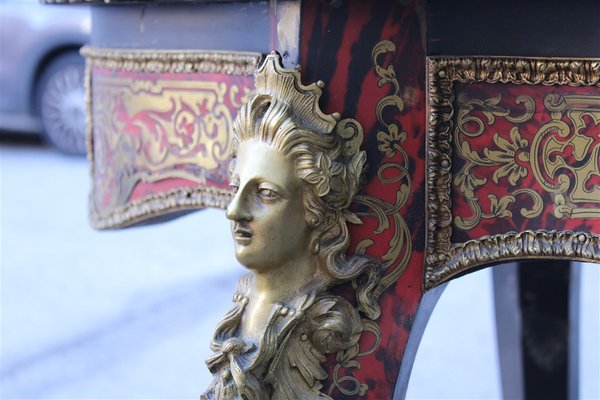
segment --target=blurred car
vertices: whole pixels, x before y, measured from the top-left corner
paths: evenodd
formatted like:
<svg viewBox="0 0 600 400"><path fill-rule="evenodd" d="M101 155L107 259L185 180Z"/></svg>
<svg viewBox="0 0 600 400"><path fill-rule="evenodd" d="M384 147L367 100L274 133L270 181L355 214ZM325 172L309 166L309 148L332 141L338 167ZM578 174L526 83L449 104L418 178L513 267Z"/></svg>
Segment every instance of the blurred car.
<svg viewBox="0 0 600 400"><path fill-rule="evenodd" d="M43 5L37 0L0 0L0 129L17 132L42 133L46 139L61 151L71 154L84 154L86 149L85 140L85 127L84 60L79 53L80 47L88 42L91 30L91 19L89 6Z"/></svg>

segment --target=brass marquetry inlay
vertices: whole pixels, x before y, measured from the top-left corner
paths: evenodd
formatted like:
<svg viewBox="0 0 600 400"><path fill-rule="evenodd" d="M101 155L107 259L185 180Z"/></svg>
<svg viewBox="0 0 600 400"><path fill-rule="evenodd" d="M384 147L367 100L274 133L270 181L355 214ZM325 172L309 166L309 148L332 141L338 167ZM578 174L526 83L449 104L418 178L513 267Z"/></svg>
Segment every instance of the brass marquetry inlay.
<svg viewBox="0 0 600 400"><path fill-rule="evenodd" d="M94 185L91 198L91 218L93 226L100 229L122 227L164 214L207 206L224 208L231 197L227 189L228 165L231 149L233 120L236 112L247 99L252 88L252 74L261 56L255 53L235 53L208 51L126 50L86 47L81 51L87 58L88 82L88 148Z"/></svg>
<svg viewBox="0 0 600 400"><path fill-rule="evenodd" d="M550 94L544 100L544 104L552 116L552 121L541 127L536 134L531 145L531 167L536 179L545 190L554 194L555 216L559 218L600 218L600 141L581 133L590 126L600 124L600 96L582 96L570 95L558 96ZM575 162L569 163L565 162L567 151L571 151ZM556 137L551 137L552 132L562 139L569 139L565 141L558 141ZM581 207L580 204L592 203L595 207ZM570 120L571 124L567 124L563 119L565 115ZM549 180L558 180L557 184Z"/></svg>
<svg viewBox="0 0 600 400"><path fill-rule="evenodd" d="M543 189L553 194L554 214L557 218L600 218L600 186L592 181L600 177L600 142L580 132L592 124L600 123L600 96L549 95L544 98L545 112L552 114L552 120L539 128L531 140L523 138L518 125L531 120L535 112L535 101L530 95L517 97L518 106L524 109L521 115L511 116L510 111L498 106L500 96L483 100L479 99L468 99L458 96L458 106L454 136L454 149L466 163L453 179L454 189L462 193L474 213L470 218L455 217L454 224L459 229L468 230L477 225L481 219L511 217L514 204L518 195L530 197L532 206L528 208L520 208L520 214L526 218L539 217L543 207L543 200L538 192L520 186L522 179L532 174ZM469 141L483 134L485 124L480 117L472 115L472 110L478 110L486 117L488 126L493 126L496 118L504 118L514 124L509 133L504 136L497 132L493 137L493 145L478 152L472 149ZM485 213L474 190L483 186L502 183L504 177L510 187L518 187L509 195L499 198L489 193L491 208ZM477 175L476 170L478 166L495 168L491 182ZM573 155L575 162L567 163L565 159L570 148L574 149ZM562 120L564 115L570 120L571 125ZM569 139L565 141L558 141L556 136Z"/></svg>
<svg viewBox="0 0 600 400"><path fill-rule="evenodd" d="M454 83L522 84L537 85L600 86L600 60L559 60L500 58L461 58L443 59L429 58L428 63L429 85L427 151L428 227L425 286L431 288L472 267L504 260L532 257L556 257L600 262L598 235L582 232L539 230L498 234L462 243L452 243L452 228L468 232L479 226L483 221L517 217L524 219L538 219L549 205L553 207L551 215L559 220L594 220L600 218L600 141L597 136L600 119L600 94L567 94L546 93L543 98L543 108L536 109L536 100L530 95L524 94L516 97L514 105L509 109L502 105L502 96L469 98L468 91L455 93ZM472 214L452 216L452 192L464 199ZM462 165L453 177L451 172L453 152ZM507 189L508 195L497 196L493 189L497 184ZM540 113L551 117L541 125L535 119ZM524 180L533 178L537 189L524 185ZM536 126L535 132L524 132L525 126ZM487 145L481 146L484 131L488 136ZM480 196L486 192L485 207Z"/></svg>
<svg viewBox="0 0 600 400"><path fill-rule="evenodd" d="M376 290L377 297L398 280L407 268L412 252L411 232L400 211L406 204L411 193L412 182L409 172L409 158L404 148L404 143L408 135L397 122L391 118L404 110L404 103L400 95L401 88L397 79L394 66L385 62L385 55L396 53L396 46L391 41L383 40L375 45L370 56L374 71L378 79L377 83L379 87L388 87L392 89L391 93L378 101L375 110L379 129L376 134L379 152L385 161L378 167L376 181L394 188L394 202L365 194L355 195L355 202L370 210L359 215L366 217L374 217L377 221L376 236L388 231L394 232L387 242L387 251L379 258L385 271ZM331 394L336 390L347 396L363 396L370 388L365 382L361 382L352 374L353 370L361 368L360 358L374 353L379 346L382 332L376 323L363 318L363 333L372 337L372 345L363 350L358 344L338 353L333 373L333 378L328 393ZM366 238L357 244L356 251L363 254L376 242L371 238Z"/></svg>

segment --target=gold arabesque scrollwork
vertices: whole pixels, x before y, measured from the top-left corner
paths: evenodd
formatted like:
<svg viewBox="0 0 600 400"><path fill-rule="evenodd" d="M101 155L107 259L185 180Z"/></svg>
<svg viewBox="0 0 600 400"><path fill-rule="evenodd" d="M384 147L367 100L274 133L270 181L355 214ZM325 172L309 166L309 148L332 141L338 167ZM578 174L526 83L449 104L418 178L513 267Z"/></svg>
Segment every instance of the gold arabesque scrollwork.
<svg viewBox="0 0 600 400"><path fill-rule="evenodd" d="M373 343L369 348L360 352L360 346L358 342L346 350L341 351L336 354L336 363L333 373L333 382L330 386L328 393L330 396L336 388L343 394L347 396L361 396L365 395L369 388L365 383L361 383L357 378L352 375L347 373L341 376L341 367L347 371L353 369L359 369L361 365L357 359L364 356L371 354L378 348L381 340L381 332L376 322L366 319L362 319L363 336L372 336Z"/></svg>
<svg viewBox="0 0 600 400"><path fill-rule="evenodd" d="M470 140L483 134L485 126L480 117L472 115L473 110L478 109L486 119L489 126L493 126L496 117L502 117L515 124L529 121L535 113L535 102L530 96L519 96L516 100L517 105L524 105L525 111L521 116L512 117L509 111L498 106L501 99L500 95L486 100L466 99L464 94L459 96L456 126L454 133L454 146L458 154L466 163L454 178L454 184L464 196L473 212L473 217L466 219L459 216L453 220L458 229L468 230L477 225L482 218L512 217L509 205L516 201L516 195L523 194L533 198L533 207L529 209L521 208L521 216L528 218L538 217L542 210L543 202L539 193L529 189L517 189L510 195L498 199L490 193L491 211L483 214L475 189L488 184L487 179L479 177L472 171L476 166L496 167L491 180L499 185L499 179L505 177L511 187L516 186L522 178L532 172L537 182L547 191L554 194L554 215L558 218L596 218L600 216L600 208L578 207L578 203L600 203L600 186L591 184L589 189L586 184L592 177L600 177L600 144L580 132L588 126L584 117L589 117L597 125L600 121L600 96L559 95L549 94L544 99L545 108L552 116L552 120L538 129L530 143L522 137L518 126L512 126L508 139L495 132L493 139L496 148L483 148L483 155L471 150ZM573 147L577 165L569 165L563 158L567 147ZM574 128L562 119L565 113ZM558 175L560 171L570 171L573 178L565 173Z"/></svg>
<svg viewBox="0 0 600 400"><path fill-rule="evenodd" d="M479 177L472 171L476 166L496 167L492 177L493 183L498 184L501 178L506 177L509 185L513 187L517 185L518 181L528 173L527 169L520 165L519 161L525 162L529 160L528 140L522 138L517 126L511 128L509 140L495 133L493 139L496 148L485 148L482 154L471 149L469 140L478 137L484 133L485 125L480 118L471 114L474 109L479 109L489 125L493 125L496 117L502 117L516 124L530 120L533 116L535 111L535 103L532 97L526 96L520 96L516 99L516 103L523 106L525 110L522 115L516 117L510 116L510 111L498 106L501 96L484 100L476 99L466 99L464 94L458 98L459 107L454 135L454 146L458 154L466 163L454 178L454 184L464 196L473 212L473 216L467 219L455 216L454 223L459 229L467 230L472 228L478 224L482 218L486 219L504 217L511 217L512 213L509 209L510 205L516 202L516 195L527 195L533 199L533 205L531 209L521 208L520 214L527 218L537 217L541 213L543 204L541 196L535 191L528 189L517 189L510 194L499 199L493 194L489 194L490 204L490 212L482 212L479 199L475 193L476 188L488 184L487 179Z"/></svg>
<svg viewBox="0 0 600 400"><path fill-rule="evenodd" d="M483 219L513 216L511 209L524 195L532 200L527 207L521 207L519 211L523 218L534 218L542 212L543 202L539 192L519 186L523 178L531 174L544 190L552 194L555 218L599 218L600 186L589 183L600 175L600 144L583 133L583 129L600 122L600 95L545 95L544 106L553 119L539 128L531 140L524 138L518 126L531 120L535 112L535 104L530 96L518 96L515 103L524 110L516 117L500 105L501 96L485 99L469 99L462 95L457 98L458 109L454 108L455 96L454 83L508 83L541 85L600 86L600 60L516 58L504 57L437 58L432 56L428 61L427 199L427 237L425 287L431 288L471 268L483 264L526 257L565 258L600 262L598 235L566 231L539 231L509 232L463 243L451 243L452 223L459 229L470 230ZM488 194L490 209L483 211L475 190L491 182L474 172L477 167L493 167L492 182L498 184L505 180L513 191L501 198ZM484 125L492 125L497 118L503 118L515 125L507 132L496 132L492 138L494 144L482 150L474 151L469 142L483 133ZM458 216L453 219L451 208L451 185L465 198L473 213L471 217ZM453 148L465 163L454 178L451 173ZM575 163L567 163L564 151L571 148Z"/></svg>
<svg viewBox="0 0 600 400"><path fill-rule="evenodd" d="M231 196L228 189L204 186L208 176L226 182L234 110L247 100L251 87L237 83L242 78L252 74L261 56L256 53L239 52L108 49L85 46L81 52L87 58L88 150L94 185L91 198L90 216L92 225L99 229L127 226L162 214L209 206L224 208ZM131 200L130 195L138 183L152 184L167 179L179 179L195 183L197 188L183 187L176 190L162 190ZM193 75L195 80L183 79L187 74L213 74L211 78L202 79L202 75ZM219 77L241 77L229 81Z"/></svg>
<svg viewBox="0 0 600 400"><path fill-rule="evenodd" d="M386 161L380 165L377 171L377 180L383 184L395 186L395 199L393 203L380 198L363 194L355 196L355 202L366 207L369 211L357 213L361 216L376 218L378 224L373 234L378 235L391 231L392 236L388 243L388 250L379 259L385 271L376 290L377 297L401 276L408 265L412 251L412 241L409 228L401 213L402 208L406 205L411 191L411 178L408 170L409 158L403 146L407 136L395 120L385 119L404 111L404 103L400 95L400 86L395 74L394 65L385 65L385 55L396 52L396 46L391 41L383 40L376 44L371 55L374 71L378 78L377 83L379 87L386 85L391 86L391 93L379 100L375 110L380 128L376 134L378 149ZM363 396L369 388L366 384L362 383L351 374L350 370L360 368L360 357L371 354L377 349L381 336L379 328L374 322L364 325L375 339L374 344L368 349L361 351L358 344L337 354L332 381L328 394L337 389L346 396ZM357 244L355 251L364 255L375 240L371 238L365 238Z"/></svg>
<svg viewBox="0 0 600 400"><path fill-rule="evenodd" d="M600 218L600 184L588 184L592 178L600 179L600 144L581 132L589 126L588 118L596 125L600 125L600 96L557 95L549 94L544 98L544 106L551 112L552 120L541 127L536 133L531 146L531 168L538 183L547 191L554 194L554 201L555 205L554 214L557 218ZM572 163L567 163L564 156L566 148L571 148L576 162ZM573 125L574 130L563 120L564 114ZM596 207L583 207L579 205L588 203L596 204Z"/></svg>
<svg viewBox="0 0 600 400"><path fill-rule="evenodd" d="M378 217L379 225L375 233L381 233L390 227L390 218L394 223L393 228L394 233L389 243L389 250L381 258L388 272L382 277L381 287L383 291L398 279L406 269L412 250L412 243L410 231L400 211L407 201L411 192L411 178L409 172L409 158L403 147L403 143L407 135L395 121L388 121L383 115L394 116L404 110L404 103L400 95L400 86L397 80L393 65L382 66L384 55L396 52L396 47L391 41L383 40L374 47L372 53L372 62L376 73L379 78L377 82L378 86L391 85L393 89L391 94L382 98L376 105L376 112L378 123L385 128L378 131L376 135L379 144L378 148L384 157L393 161L384 162L377 171L377 178L382 184L397 185L395 200L393 204L383 200L367 196L361 196L358 200L373 210L369 215ZM360 243L360 248L366 248L368 243Z"/></svg>

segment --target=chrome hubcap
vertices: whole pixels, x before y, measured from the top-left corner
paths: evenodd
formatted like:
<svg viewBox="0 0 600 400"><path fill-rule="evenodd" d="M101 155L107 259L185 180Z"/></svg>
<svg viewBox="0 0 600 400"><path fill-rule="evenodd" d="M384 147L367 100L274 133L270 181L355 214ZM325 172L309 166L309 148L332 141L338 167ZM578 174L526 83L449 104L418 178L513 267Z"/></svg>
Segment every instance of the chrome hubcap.
<svg viewBox="0 0 600 400"><path fill-rule="evenodd" d="M41 99L41 113L44 126L49 137L58 148L68 153L85 153L85 103L84 80L84 70L82 66L74 65L68 65L51 76Z"/></svg>

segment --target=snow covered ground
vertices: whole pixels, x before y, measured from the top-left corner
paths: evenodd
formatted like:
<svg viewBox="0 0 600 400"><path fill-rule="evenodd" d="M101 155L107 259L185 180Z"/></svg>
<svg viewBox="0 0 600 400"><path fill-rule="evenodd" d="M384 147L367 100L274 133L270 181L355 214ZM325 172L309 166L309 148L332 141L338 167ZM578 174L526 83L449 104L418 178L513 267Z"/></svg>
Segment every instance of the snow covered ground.
<svg viewBox="0 0 600 400"><path fill-rule="evenodd" d="M214 326L227 309L236 280L245 271L235 261L227 224L221 210L205 210L162 225L97 233L87 223L87 198L89 190L89 171L86 159L66 157L39 145L17 145L0 142L0 398L8 399L196 399L211 378L203 362L209 354L209 342ZM431 319L416 360L407 397L417 399L500 398L490 270L483 270L451 283L445 291ZM598 319L600 267L588 265L582 272L581 379L581 398L599 399L599 330Z"/></svg>

